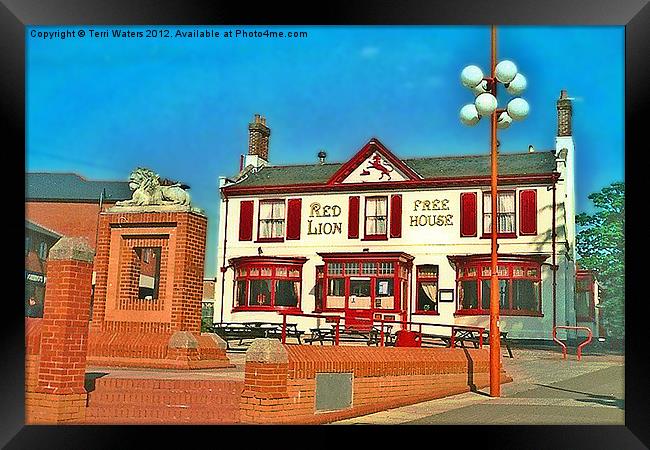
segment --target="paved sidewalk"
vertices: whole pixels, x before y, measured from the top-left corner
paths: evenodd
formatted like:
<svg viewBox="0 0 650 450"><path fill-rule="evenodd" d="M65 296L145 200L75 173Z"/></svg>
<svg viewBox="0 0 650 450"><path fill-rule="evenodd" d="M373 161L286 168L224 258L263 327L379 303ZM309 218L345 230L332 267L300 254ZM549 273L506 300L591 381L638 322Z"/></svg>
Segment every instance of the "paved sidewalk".
<svg viewBox="0 0 650 450"><path fill-rule="evenodd" d="M513 382L502 385L500 398L492 398L487 395L489 388L473 393L466 393L340 421L335 424L562 424L624 425L624 357L616 355L587 355L577 362L575 355L569 355L568 360L562 360L561 353L547 350L528 350L516 349L514 359L503 357L503 364L506 371L513 378Z"/></svg>

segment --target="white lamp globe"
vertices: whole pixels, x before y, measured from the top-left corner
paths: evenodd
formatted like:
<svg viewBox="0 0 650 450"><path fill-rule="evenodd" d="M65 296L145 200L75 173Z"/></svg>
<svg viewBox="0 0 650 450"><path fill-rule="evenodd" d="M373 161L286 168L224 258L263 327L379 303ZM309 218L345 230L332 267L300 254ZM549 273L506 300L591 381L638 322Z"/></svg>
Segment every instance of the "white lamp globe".
<svg viewBox="0 0 650 450"><path fill-rule="evenodd" d="M482 81L483 77L483 73L479 66L471 65L464 68L461 73L461 82L465 87L472 88L478 85Z"/></svg>
<svg viewBox="0 0 650 450"><path fill-rule="evenodd" d="M488 86L488 82L486 80L482 80L478 85L472 88L471 87L472 92L476 95L479 95L483 93L489 92Z"/></svg>
<svg viewBox="0 0 650 450"><path fill-rule="evenodd" d="M479 114L485 116L489 115L493 113L497 107L497 98L490 93L482 93L476 97L475 102L476 108Z"/></svg>
<svg viewBox="0 0 650 450"><path fill-rule="evenodd" d="M527 101L522 98L517 97L511 100L508 104L506 109L509 116L514 120L522 120L528 115L529 111L529 105Z"/></svg>
<svg viewBox="0 0 650 450"><path fill-rule="evenodd" d="M521 73L517 73L511 82L506 85L506 91L512 95L518 95L522 93L526 88L527 84L527 80Z"/></svg>
<svg viewBox="0 0 650 450"><path fill-rule="evenodd" d="M467 104L461 108L460 113L460 119L462 123L466 125L471 126L475 125L479 121L480 117L478 112L476 106L472 104Z"/></svg>
<svg viewBox="0 0 650 450"><path fill-rule="evenodd" d="M517 73L517 67L513 62L508 60L500 61L496 66L495 71L495 75L498 81L505 84L511 82L515 77Z"/></svg>
<svg viewBox="0 0 650 450"><path fill-rule="evenodd" d="M497 128L500 129L504 129L508 128L511 124L512 123L512 119L508 114L507 112L502 112L499 116L497 122Z"/></svg>

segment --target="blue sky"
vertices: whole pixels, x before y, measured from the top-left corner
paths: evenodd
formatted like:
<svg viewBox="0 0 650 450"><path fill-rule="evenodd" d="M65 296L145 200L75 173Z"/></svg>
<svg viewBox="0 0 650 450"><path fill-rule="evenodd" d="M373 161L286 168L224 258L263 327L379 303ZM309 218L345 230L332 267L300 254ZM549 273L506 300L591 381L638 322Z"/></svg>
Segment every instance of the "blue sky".
<svg viewBox="0 0 650 450"><path fill-rule="evenodd" d="M469 129L457 120L460 108L474 99L470 91L460 85L459 75L464 66L475 63L488 72L490 55L489 26L327 27L209 27L220 32L235 29L308 32L307 38L89 38L44 39L30 36L32 30L113 30L119 27L28 27L26 65L27 105L26 171L76 172L90 179L125 180L135 166L147 166L165 177L189 183L193 202L207 212L209 223L206 276L215 276L218 214L218 176L237 173L240 154L247 152L247 125L255 113L263 114L271 128L270 159L272 164L315 163L318 149L326 149L329 161L345 161L374 135L399 157L489 153L489 128L486 120ZM556 132L556 101L562 88L574 99L573 133L576 144L577 211L592 211L588 195L615 181L624 181L624 27L498 27L498 59L512 59L529 82L523 96L532 107L528 118L499 133L502 152L525 151L530 143L538 150L553 149ZM159 27L169 31L203 29L207 27ZM509 96L502 91L498 99L503 106ZM152 27L122 27L136 31Z"/></svg>

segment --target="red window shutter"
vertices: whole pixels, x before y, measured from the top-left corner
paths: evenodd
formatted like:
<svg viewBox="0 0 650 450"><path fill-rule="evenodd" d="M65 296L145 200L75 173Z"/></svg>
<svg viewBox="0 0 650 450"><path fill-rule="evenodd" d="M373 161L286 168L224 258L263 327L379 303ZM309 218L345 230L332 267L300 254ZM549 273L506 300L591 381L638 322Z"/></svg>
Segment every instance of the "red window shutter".
<svg viewBox="0 0 650 450"><path fill-rule="evenodd" d="M355 238L355 239L359 237L359 214L360 196L350 196L349 199L349 206L348 229L348 238Z"/></svg>
<svg viewBox="0 0 650 450"><path fill-rule="evenodd" d="M254 201L241 201L240 204L239 236L239 241L248 241L252 240L253 230L253 217Z"/></svg>
<svg viewBox="0 0 650 450"><path fill-rule="evenodd" d="M520 235L537 235L537 213L536 194L536 190L522 190L520 193Z"/></svg>
<svg viewBox="0 0 650 450"><path fill-rule="evenodd" d="M397 238L401 237L402 225L402 197L399 193L391 196L390 225L390 238Z"/></svg>
<svg viewBox="0 0 650 450"><path fill-rule="evenodd" d="M287 216L287 231L286 240L300 240L301 222L301 199L289 199L287 209L288 209Z"/></svg>
<svg viewBox="0 0 650 450"><path fill-rule="evenodd" d="M460 221L461 237L472 237L477 236L477 195L473 191L468 193L461 193L460 199L461 207Z"/></svg>

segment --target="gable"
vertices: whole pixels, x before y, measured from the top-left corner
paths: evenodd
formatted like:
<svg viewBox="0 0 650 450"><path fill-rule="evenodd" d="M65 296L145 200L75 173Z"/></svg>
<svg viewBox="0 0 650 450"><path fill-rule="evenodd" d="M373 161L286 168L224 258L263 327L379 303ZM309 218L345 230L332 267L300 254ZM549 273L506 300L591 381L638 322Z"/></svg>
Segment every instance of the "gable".
<svg viewBox="0 0 650 450"><path fill-rule="evenodd" d="M422 179L422 177L398 158L377 140L373 138L352 158L337 171L328 182L328 184L371 183L393 182L397 181L414 180Z"/></svg>

